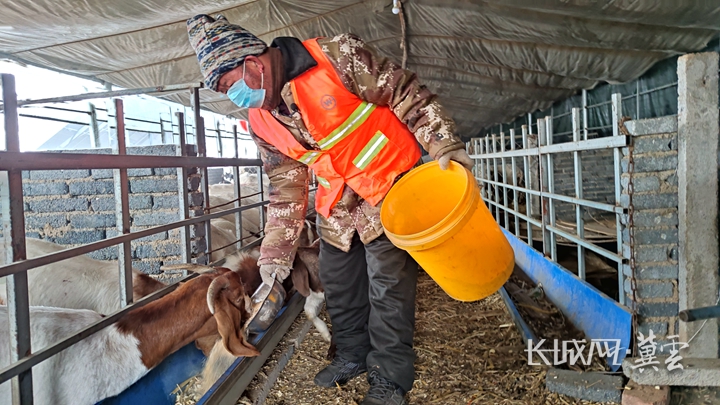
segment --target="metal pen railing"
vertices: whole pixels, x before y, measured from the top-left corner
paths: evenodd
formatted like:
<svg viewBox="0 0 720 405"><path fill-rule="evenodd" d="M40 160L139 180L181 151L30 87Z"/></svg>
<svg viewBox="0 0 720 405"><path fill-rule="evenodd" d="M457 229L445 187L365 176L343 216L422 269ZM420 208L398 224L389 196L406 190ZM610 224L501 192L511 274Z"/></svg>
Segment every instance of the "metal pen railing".
<svg viewBox="0 0 720 405"><path fill-rule="evenodd" d="M13 75L2 74L1 81L3 93L2 105L8 151L0 151L0 205L2 209L3 241L8 247L7 265L0 266L0 277L7 277L7 299L11 336L11 364L0 370L0 384L11 380L14 405L32 405L32 367L76 343L112 324L130 311L162 297L177 288L177 282L135 303L132 302L132 262L129 243L141 238L179 228L183 261L190 262L192 258L189 225L205 223L207 242L203 254L209 260L212 247L210 240L210 220L227 215L234 215L237 234L236 247L250 248L258 243L263 234L265 219L262 207L269 203L264 198L262 162L258 159L239 158L237 128L233 127L234 158L211 158L206 156L203 120L200 114L199 92L200 86L195 84L112 91L38 100L17 100ZM178 156L142 156L125 154L126 131L122 100L115 98L113 104L117 141L113 155L48 152L20 152L18 119L20 106L44 103L85 100L92 98L115 97L138 94L156 94L190 90L196 130L197 157L187 156L184 113L176 113L179 142ZM58 169L113 169L114 177L118 236L29 259L26 254L22 178L22 170L54 170ZM27 270L117 245L120 287L119 296L122 309L55 344L32 353L31 348ZM131 232L127 168L177 168L179 205L179 221ZM199 167L203 180L202 191L205 208L211 207L207 179L207 168L232 166L235 177L235 193L237 198L233 207L219 211L191 217L188 208L188 168ZM251 204L241 204L240 167L257 167L259 201ZM257 240L249 244L243 243L242 212L258 208L261 222ZM186 275L181 281L186 281L196 275Z"/></svg>
<svg viewBox="0 0 720 405"><path fill-rule="evenodd" d="M577 246L578 266L578 277L586 279L586 249L616 264L618 271L618 301L624 305L624 281L622 266L629 258L622 248L622 219L627 210L620 205L621 183L621 149L629 145L629 137L618 133L622 111L622 96L614 93L610 101L588 106L586 108L597 108L608 105L612 108L612 136L591 139L587 139L587 109L574 108L569 112L572 123L571 140L557 143L557 138L553 131L553 115L537 119L533 127L538 130L532 133L529 125L522 125L521 142L514 128L510 128L508 136L504 132L488 134L480 138L475 138L468 144L476 163L474 172L481 187L483 200L487 203L497 222L505 227L509 232L533 245L535 231L542 235L542 252L551 260L558 261L557 244L560 237ZM614 195L614 204L588 199L583 192L583 176L582 151L612 150L614 182L608 185L608 192ZM612 250L594 243L585 235L585 209L599 210L615 217L615 236L618 242ZM574 190L574 195L563 195L556 190L556 170L555 155L571 152ZM563 229L558 225L556 205L560 202L574 205L575 221L575 231ZM523 194L525 198L525 212L521 212L519 198ZM533 198L537 198L540 211L534 213ZM518 185L518 176L522 172L525 186ZM527 231L522 235L521 226L524 222ZM537 146L533 146L531 141L537 140ZM512 175L512 181L508 177L508 170ZM509 170L506 164L509 159Z"/></svg>

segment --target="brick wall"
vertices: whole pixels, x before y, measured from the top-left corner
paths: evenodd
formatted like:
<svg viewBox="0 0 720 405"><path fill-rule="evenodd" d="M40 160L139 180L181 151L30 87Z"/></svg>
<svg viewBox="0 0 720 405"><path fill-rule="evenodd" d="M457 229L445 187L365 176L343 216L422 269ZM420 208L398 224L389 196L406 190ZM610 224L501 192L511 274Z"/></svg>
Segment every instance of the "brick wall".
<svg viewBox="0 0 720 405"><path fill-rule="evenodd" d="M79 170L23 171L23 188L27 237L45 239L58 244L71 246L93 242L118 235L116 224L113 171L106 169ZM173 168L128 169L129 185L129 201L132 232L180 220L177 169ZM163 264L178 263L181 259L180 231L176 229L168 232L163 232L132 242L133 267L151 274L158 273ZM203 199L200 190L200 176L196 170L190 170L188 181L191 216L201 214ZM130 147L126 152L131 155L151 155L176 156L178 145L160 145L145 147ZM204 262L205 234L203 225L191 226L193 254L199 257L197 262ZM117 260L117 247L111 247L90 253L89 256L102 260ZM109 149L70 151L76 153L111 154ZM189 145L188 155L195 155L194 146Z"/></svg>
<svg viewBox="0 0 720 405"><path fill-rule="evenodd" d="M628 219L624 221L625 229L623 240L626 249L631 249L634 255L635 292L633 297L631 282L633 272L629 264L624 266L626 302L628 306L637 310L639 331L646 335L651 329L661 342L678 331L678 223L677 130L672 125L675 116L625 123L633 136L631 147L623 149L622 173L622 206L628 206L632 203L632 227L627 229ZM629 167L629 154L632 154L633 167ZM633 192L630 200L629 192L631 180Z"/></svg>
<svg viewBox="0 0 720 405"><path fill-rule="evenodd" d="M600 150L580 151L583 183L583 198L591 201L611 204L615 204L614 173L614 162L612 149L604 149ZM576 196L575 189L574 158L572 153L561 153L554 156L554 177L556 194L560 194L572 197ZM556 215L560 219L573 222L575 218L575 207L571 204L560 202L555 202ZM585 220L590 220L591 215L596 218L605 215L605 212L585 207Z"/></svg>

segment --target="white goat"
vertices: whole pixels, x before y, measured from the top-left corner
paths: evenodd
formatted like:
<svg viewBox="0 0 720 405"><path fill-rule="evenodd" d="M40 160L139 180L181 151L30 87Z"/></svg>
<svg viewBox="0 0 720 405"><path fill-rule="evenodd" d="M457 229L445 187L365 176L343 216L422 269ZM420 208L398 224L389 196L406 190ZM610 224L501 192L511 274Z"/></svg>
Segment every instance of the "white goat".
<svg viewBox="0 0 720 405"><path fill-rule="evenodd" d="M89 309L104 314L110 314L120 309L119 294L119 274L117 262L96 260L84 255L76 257L36 268L28 271L28 278L30 305L80 309ZM133 268L133 299L137 300L164 287L164 284ZM27 258L33 258L64 250L66 247L42 240L29 238L26 241ZM0 278L0 304L6 302L6 278ZM4 258L4 248L0 245L0 255Z"/></svg>
<svg viewBox="0 0 720 405"><path fill-rule="evenodd" d="M223 347L234 356L256 356L260 353L243 338L241 327L250 314L250 300L240 275L225 269L215 269L183 284L175 291L154 302L130 312L113 325L89 337L41 363L33 368L33 381L34 403L38 405L92 405L105 398L117 395L138 380L166 357L194 340L219 333ZM37 351L102 319L102 315L92 311L41 307L30 307L32 350ZM0 342L9 342L10 335L8 322L7 307L0 307ZM11 404L10 382L0 383L0 404ZM9 344L0 344L0 368L10 365Z"/></svg>

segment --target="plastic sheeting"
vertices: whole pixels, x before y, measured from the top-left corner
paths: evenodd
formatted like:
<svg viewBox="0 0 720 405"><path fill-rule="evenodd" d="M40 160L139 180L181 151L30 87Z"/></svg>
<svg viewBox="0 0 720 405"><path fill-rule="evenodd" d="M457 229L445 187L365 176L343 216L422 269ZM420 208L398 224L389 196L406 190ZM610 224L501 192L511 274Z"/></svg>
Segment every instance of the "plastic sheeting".
<svg viewBox="0 0 720 405"><path fill-rule="evenodd" d="M576 93L580 89L590 89L603 82L622 83L639 77L657 62L671 56L704 48L717 32L720 19L720 6L711 2L681 2L672 0L599 1L595 0L465 0L407 0L403 3L407 21L409 52L408 65L440 98L458 123L458 133L465 138L477 135L482 128L511 120L521 114L545 108ZM128 1L90 0L2 0L0 19L0 56L98 79L126 88L174 84L202 81L194 54L187 40L185 20L198 13L223 13L232 22L242 25L268 42L278 35L304 38L354 32L378 50L399 62L402 57L400 19L391 12L392 0L192 0L150 0ZM243 118L246 114L220 94L204 90L200 94L203 106L216 112ZM166 98L189 105L189 96L181 92Z"/></svg>

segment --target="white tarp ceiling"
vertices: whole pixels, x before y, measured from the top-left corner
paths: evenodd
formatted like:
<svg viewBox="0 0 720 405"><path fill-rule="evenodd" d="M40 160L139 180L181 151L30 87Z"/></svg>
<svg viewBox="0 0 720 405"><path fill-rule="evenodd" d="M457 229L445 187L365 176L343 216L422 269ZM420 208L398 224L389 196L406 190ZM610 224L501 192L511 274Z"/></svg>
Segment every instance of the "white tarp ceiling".
<svg viewBox="0 0 720 405"><path fill-rule="evenodd" d="M720 6L716 1L632 0L404 0L409 49L407 64L441 99L456 120L460 136L475 136L481 128L510 120L523 113L538 109L602 82L625 82L638 77L655 63L670 56L702 49L720 30ZM185 19L197 14L224 14L231 22L242 25L269 43L276 36L314 37L353 32L380 51L399 62L402 58L400 17L391 12L392 0L191 0L150 0L128 1L92 0L0 0L0 56L98 79L127 88L198 82L201 77L194 53L187 40ZM203 89L201 97L204 107L223 114L245 116L223 95ZM189 105L188 95L180 94L168 97Z"/></svg>

